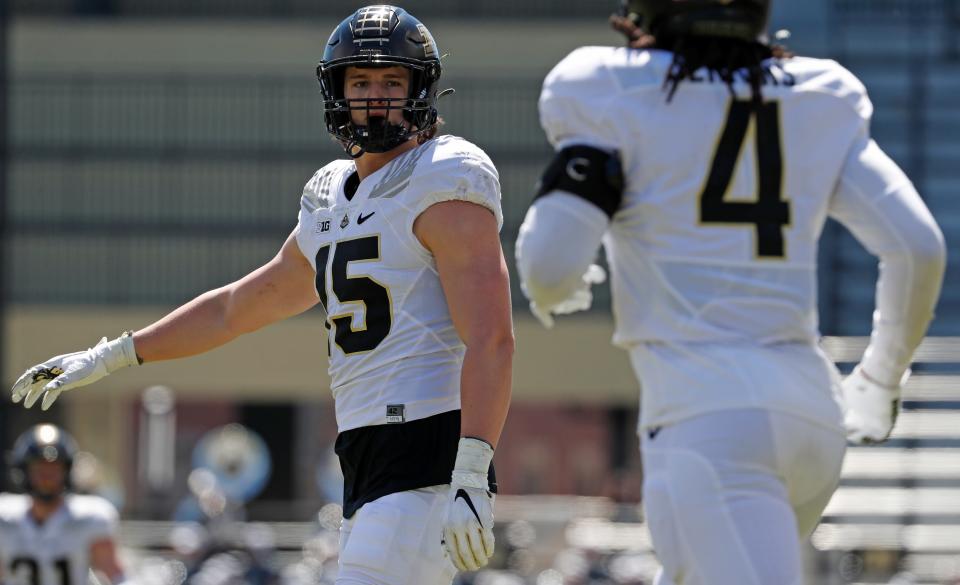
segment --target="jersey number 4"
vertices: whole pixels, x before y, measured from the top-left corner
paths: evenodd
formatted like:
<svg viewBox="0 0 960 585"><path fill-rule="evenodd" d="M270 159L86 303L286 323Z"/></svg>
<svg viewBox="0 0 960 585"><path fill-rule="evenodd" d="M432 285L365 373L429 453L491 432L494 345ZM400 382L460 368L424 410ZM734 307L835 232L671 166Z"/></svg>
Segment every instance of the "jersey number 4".
<svg viewBox="0 0 960 585"><path fill-rule="evenodd" d="M380 259L380 235L375 235L335 242L331 270L332 292L341 303L354 303L364 305L364 326L358 329L353 328L353 314L330 315L326 284L326 267L331 247L330 243L321 247L316 254L317 277L316 286L321 301L335 330L334 341L346 355L370 351L376 348L389 333L392 324L390 295L387 288L369 276L346 276L349 263L372 262Z"/></svg>
<svg viewBox="0 0 960 585"><path fill-rule="evenodd" d="M699 199L701 224L753 224L756 231L756 256L763 258L783 258L785 254L783 227L790 224L791 211L789 202L782 200L782 159L780 131L779 102L768 102L756 109L751 102L733 100L713 160L708 179ZM754 201L729 201L725 199L747 134L751 116L755 117L756 141L757 195Z"/></svg>

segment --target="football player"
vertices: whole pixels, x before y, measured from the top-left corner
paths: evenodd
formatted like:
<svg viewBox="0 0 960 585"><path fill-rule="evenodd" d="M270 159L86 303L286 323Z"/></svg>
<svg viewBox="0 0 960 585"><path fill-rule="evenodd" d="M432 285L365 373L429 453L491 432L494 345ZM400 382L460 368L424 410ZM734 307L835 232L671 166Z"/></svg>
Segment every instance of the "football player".
<svg viewBox="0 0 960 585"><path fill-rule="evenodd" d="M926 332L940 289L945 261L943 235L910 181L870 137L871 103L859 79L833 61L793 57L765 40L770 0L625 0L610 22L627 37L626 48L584 47L564 58L546 77L539 102L542 127L556 150L521 229L517 246L518 271L534 312L549 326L553 315L586 308L600 271L590 266L602 242L611 268L616 344L627 350L642 387L639 428L645 473L644 498L647 522L663 568L657 583L761 585L802 583L799 541L811 533L838 482L847 436L854 442L882 441L889 435L912 354ZM881 261L871 342L855 372L844 381L818 346L816 259L818 239L827 216L837 219Z"/></svg>
<svg viewBox="0 0 960 585"><path fill-rule="evenodd" d="M124 582L124 575L117 557L115 538L118 514L113 505L99 496L70 494L70 472L77 449L74 440L65 432L52 424L42 424L29 429L16 440L11 456L12 473L15 484L24 490L25 494L0 494L0 580L7 585L86 585L90 568L114 585Z"/></svg>
<svg viewBox="0 0 960 585"><path fill-rule="evenodd" d="M13 400L49 407L59 394L90 383L118 369L142 363L194 355L322 303L328 332L317 345L328 353L339 434L335 444L345 479L339 584L449 584L457 569L475 570L486 564L493 551L494 484L491 463L509 405L513 341L508 275L498 236L502 221L498 172L487 155L471 142L452 136L437 136L441 52L426 26L406 11L386 4L359 8L334 29L317 70L328 130L349 156L319 169L303 189L297 225L274 260L234 283L206 293L145 328L82 352L56 357L27 371L13 388Z"/></svg>

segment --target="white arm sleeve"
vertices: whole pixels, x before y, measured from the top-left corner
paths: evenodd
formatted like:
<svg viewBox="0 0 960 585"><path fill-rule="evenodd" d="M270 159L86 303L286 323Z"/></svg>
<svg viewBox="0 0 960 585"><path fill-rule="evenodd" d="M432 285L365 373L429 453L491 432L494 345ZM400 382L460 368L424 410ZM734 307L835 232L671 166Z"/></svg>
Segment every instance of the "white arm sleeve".
<svg viewBox="0 0 960 585"><path fill-rule="evenodd" d="M591 297L589 289L591 283L602 281L596 269L588 271L597 254L603 236L611 220L599 207L583 198L567 192L555 190L537 199L528 211L519 233L516 248L516 256L522 291L530 301L535 314L547 325L540 313L564 313L588 308ZM588 146L610 152L624 150L624 145L619 144L616 119L597 114L605 111L610 97L620 91L613 77L602 64L602 56L611 49L594 47L575 50L557 65L545 79L539 102L540 122L549 141L558 150L575 145Z"/></svg>
<svg viewBox="0 0 960 585"><path fill-rule="evenodd" d="M898 386L908 368L914 352L921 341L933 316L933 311L939 296L945 267L945 248L943 236L933 217L905 174L864 131L850 151L831 202L829 215L844 225L881 262L876 291L876 306L870 343L860 363L870 377L887 386Z"/></svg>
<svg viewBox="0 0 960 585"><path fill-rule="evenodd" d="M606 214L593 204L577 196L561 191L554 191L536 200L527 213L519 232L516 248L517 265L523 291L530 301L547 311L566 300L583 285L583 275L596 256L603 235L610 223Z"/></svg>

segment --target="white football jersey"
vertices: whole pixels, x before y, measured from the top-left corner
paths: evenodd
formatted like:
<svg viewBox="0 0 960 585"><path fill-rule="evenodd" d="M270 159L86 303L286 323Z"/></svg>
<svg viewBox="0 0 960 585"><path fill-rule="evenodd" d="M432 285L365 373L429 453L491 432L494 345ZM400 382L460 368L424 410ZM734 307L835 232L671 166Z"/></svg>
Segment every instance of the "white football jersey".
<svg viewBox="0 0 960 585"><path fill-rule="evenodd" d="M0 494L0 581L7 585L86 585L90 568L89 552L92 544L105 538L114 538L119 515L113 505L99 496L67 495L62 506L42 525L38 525L29 514L30 496L18 494Z"/></svg>
<svg viewBox="0 0 960 585"><path fill-rule="evenodd" d="M352 198L348 200L343 187L356 169L353 160L337 160L320 169L304 187L296 236L299 247L315 269L317 290L327 311L327 343L318 340L318 349L329 353L329 368L339 430L420 419L460 408L460 374L465 347L454 328L432 255L412 232L415 219L431 205L448 200L466 200L488 208L502 227L499 176L491 160L480 148L461 138L443 135L404 153L362 181Z"/></svg>
<svg viewBox="0 0 960 585"><path fill-rule="evenodd" d="M612 269L611 281L617 325L614 342L625 347L644 342L811 342L817 338L816 279L817 242L851 145L866 132L873 108L860 81L834 61L805 58L767 61L762 108L752 115L750 88L745 81L737 81L733 98L726 84L700 71L698 80L684 80L669 104L663 86L672 52L589 46L575 51L557 65L545 80L540 102L541 121L551 143L558 148L577 143L620 152L627 190L603 240Z"/></svg>

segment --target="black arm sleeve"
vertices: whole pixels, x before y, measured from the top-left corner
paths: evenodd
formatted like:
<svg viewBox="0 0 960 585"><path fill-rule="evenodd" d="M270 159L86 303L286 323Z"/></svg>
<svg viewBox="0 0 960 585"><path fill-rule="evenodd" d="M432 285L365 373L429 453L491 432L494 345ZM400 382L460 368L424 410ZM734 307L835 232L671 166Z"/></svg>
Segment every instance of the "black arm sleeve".
<svg viewBox="0 0 960 585"><path fill-rule="evenodd" d="M623 171L618 152L610 152L587 146L577 145L559 150L538 183L534 199L556 190L561 190L578 196L595 205L611 218L620 206L624 189Z"/></svg>

